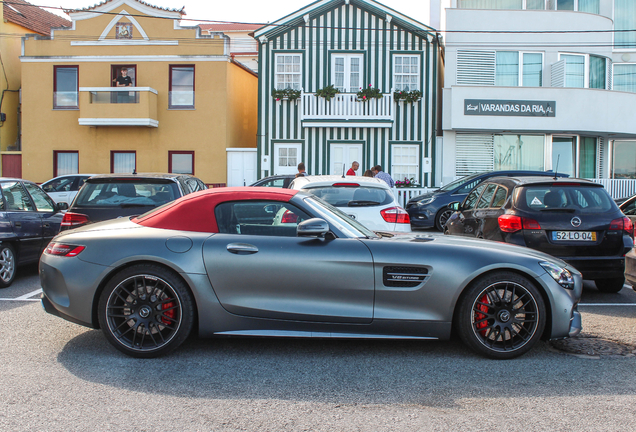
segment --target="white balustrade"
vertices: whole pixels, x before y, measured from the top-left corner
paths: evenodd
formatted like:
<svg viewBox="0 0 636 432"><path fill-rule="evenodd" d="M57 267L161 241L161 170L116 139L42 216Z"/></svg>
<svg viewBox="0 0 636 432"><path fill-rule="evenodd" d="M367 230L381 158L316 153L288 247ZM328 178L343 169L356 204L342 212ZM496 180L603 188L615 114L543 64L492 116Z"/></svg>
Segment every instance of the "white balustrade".
<svg viewBox="0 0 636 432"><path fill-rule="evenodd" d="M405 188L393 188L393 193L399 205L405 208L409 200L414 197L428 192L434 188L423 187L419 188L413 187L409 187Z"/></svg>
<svg viewBox="0 0 636 432"><path fill-rule="evenodd" d="M595 182L602 184L607 191L613 199L629 197L636 194L636 179L589 179Z"/></svg>
<svg viewBox="0 0 636 432"><path fill-rule="evenodd" d="M302 92L300 100L300 113L301 120L319 120L336 119L355 120L359 119L378 120L393 120L393 97L392 93L383 94L383 97L378 99L374 98L364 101L359 100L356 94L343 93L337 94L329 101L322 97L318 97L311 93L306 93Z"/></svg>

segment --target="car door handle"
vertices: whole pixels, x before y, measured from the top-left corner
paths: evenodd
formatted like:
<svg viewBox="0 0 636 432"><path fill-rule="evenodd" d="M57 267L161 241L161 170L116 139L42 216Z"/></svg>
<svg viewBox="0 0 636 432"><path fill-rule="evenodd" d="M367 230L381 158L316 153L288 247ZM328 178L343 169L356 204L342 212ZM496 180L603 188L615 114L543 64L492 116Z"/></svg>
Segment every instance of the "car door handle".
<svg viewBox="0 0 636 432"><path fill-rule="evenodd" d="M15 222L15 226L18 228L22 227L21 226L21 222Z"/></svg>
<svg viewBox="0 0 636 432"><path fill-rule="evenodd" d="M44 228L49 228L50 226L50 224L49 223L45 223L43 224Z"/></svg>
<svg viewBox="0 0 636 432"><path fill-rule="evenodd" d="M256 246L244 243L232 243L227 245L227 250L232 253L237 254L250 254L257 253L258 249Z"/></svg>

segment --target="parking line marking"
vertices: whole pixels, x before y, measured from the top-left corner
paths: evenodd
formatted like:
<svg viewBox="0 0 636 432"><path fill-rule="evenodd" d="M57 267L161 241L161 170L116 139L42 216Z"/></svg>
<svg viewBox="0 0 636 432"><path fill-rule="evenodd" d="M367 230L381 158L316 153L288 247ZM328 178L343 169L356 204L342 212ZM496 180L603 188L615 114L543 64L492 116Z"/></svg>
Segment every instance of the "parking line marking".
<svg viewBox="0 0 636 432"><path fill-rule="evenodd" d="M0 298L0 301L31 301L35 302L40 301L40 298L29 298L41 293L42 291L43 290L39 289L37 290L36 290L16 298Z"/></svg>
<svg viewBox="0 0 636 432"><path fill-rule="evenodd" d="M586 303L579 303L579 306L636 306L636 303Z"/></svg>

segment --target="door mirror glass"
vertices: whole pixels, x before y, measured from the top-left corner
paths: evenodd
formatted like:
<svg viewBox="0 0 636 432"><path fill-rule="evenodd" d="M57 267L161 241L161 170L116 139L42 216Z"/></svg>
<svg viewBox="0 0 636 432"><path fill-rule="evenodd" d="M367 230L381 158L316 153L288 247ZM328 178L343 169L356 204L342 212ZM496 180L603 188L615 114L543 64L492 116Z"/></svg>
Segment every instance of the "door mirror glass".
<svg viewBox="0 0 636 432"><path fill-rule="evenodd" d="M461 205L459 201L454 201L456 202L452 202L447 205L448 208L455 211L460 211L461 209Z"/></svg>

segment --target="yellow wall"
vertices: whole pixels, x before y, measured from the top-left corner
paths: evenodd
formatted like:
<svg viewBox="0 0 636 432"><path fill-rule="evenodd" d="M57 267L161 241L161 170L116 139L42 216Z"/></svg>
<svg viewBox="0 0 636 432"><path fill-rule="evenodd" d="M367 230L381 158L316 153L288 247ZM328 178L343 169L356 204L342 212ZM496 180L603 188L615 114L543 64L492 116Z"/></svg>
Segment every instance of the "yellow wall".
<svg viewBox="0 0 636 432"><path fill-rule="evenodd" d="M182 150L195 151L195 175L207 183L225 183L227 178L225 149L229 147L256 147L257 97L257 77L234 64L223 53L223 40L195 39L195 29L174 30L174 21L141 17L127 5L120 8L132 13L152 40L178 40L180 45L148 46L71 46L71 40L96 40L112 19L112 14L75 22L76 30L56 31L54 40L26 40L22 69L23 91L23 177L38 182L46 181L53 176L53 150L79 150L79 172L90 173L110 173L110 151L125 150L136 150L137 172L168 172L168 152ZM79 87L106 87L110 85L111 65L135 64L137 68L136 87L153 87L158 93L156 97L158 127L122 126L80 126L78 121L89 109L80 104L79 110L65 110L53 109L54 65L79 65ZM168 110L169 94L169 64L195 64L195 110ZM74 56L56 61L35 62L40 56ZM177 57L163 60L155 56L196 56L205 57L180 61ZM106 104L103 117L108 117L107 108L112 110L112 105ZM92 117L94 110L99 108L94 105L90 107ZM95 56L109 56L103 61ZM134 28L133 35L138 36L139 32ZM110 40L114 39L114 26Z"/></svg>
<svg viewBox="0 0 636 432"><path fill-rule="evenodd" d="M0 4L0 43L0 53L4 67L0 72L0 88L4 93L4 97L2 103L1 112L6 114L7 119L4 123L0 123L0 151L15 150L13 147L16 143L18 135L18 117L19 95L18 91L21 86L21 64L19 59L21 51L21 36L31 31L9 22L4 22L2 15L2 5Z"/></svg>

